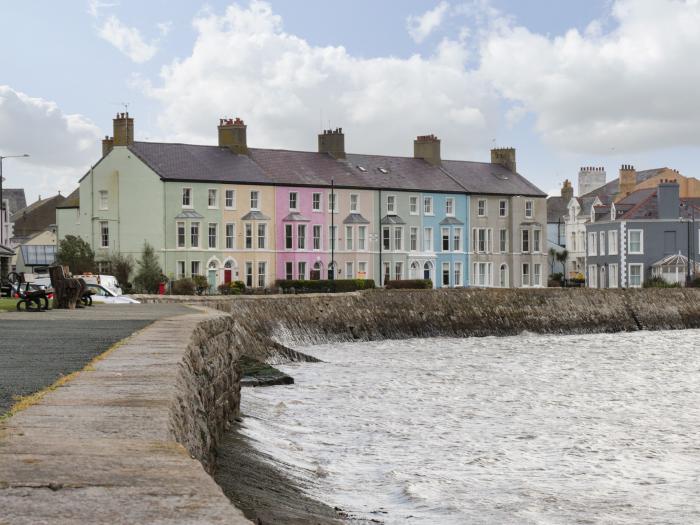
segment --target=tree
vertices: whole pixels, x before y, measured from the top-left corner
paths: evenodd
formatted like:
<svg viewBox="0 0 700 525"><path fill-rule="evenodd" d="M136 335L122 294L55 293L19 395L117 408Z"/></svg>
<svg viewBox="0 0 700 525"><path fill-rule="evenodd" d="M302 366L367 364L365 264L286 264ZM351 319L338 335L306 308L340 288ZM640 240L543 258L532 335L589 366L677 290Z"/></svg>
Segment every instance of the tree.
<svg viewBox="0 0 700 525"><path fill-rule="evenodd" d="M134 283L139 290L148 293L157 293L160 284L162 280L163 273L153 247L147 242L145 242L141 259L137 263L138 268Z"/></svg>
<svg viewBox="0 0 700 525"><path fill-rule="evenodd" d="M566 275L566 263L568 259L568 251L565 249L560 252L556 254L556 258L557 262L561 263L563 267L563 274Z"/></svg>
<svg viewBox="0 0 700 525"><path fill-rule="evenodd" d="M94 271L95 267L95 256L94 252L88 243L78 236L68 235L59 242L58 251L56 257L57 264L68 266L72 274L81 274Z"/></svg>
<svg viewBox="0 0 700 525"><path fill-rule="evenodd" d="M123 255L119 252L111 254L107 261L109 269L109 273L115 276L121 287L124 292L128 293L131 287L131 284L129 278L134 269L135 263L133 257L130 255Z"/></svg>
<svg viewBox="0 0 700 525"><path fill-rule="evenodd" d="M554 273L555 262L556 263L558 259L558 254L555 248L549 248L548 252L548 256L550 267L550 275Z"/></svg>

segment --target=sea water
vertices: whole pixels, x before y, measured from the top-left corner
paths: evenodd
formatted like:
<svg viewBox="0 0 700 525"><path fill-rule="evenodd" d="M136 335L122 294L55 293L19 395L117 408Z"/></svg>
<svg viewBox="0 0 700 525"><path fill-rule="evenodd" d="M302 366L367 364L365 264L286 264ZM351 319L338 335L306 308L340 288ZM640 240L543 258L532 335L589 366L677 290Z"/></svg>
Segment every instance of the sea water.
<svg viewBox="0 0 700 525"><path fill-rule="evenodd" d="M243 390L244 434L318 500L341 508L358 518L375 519L387 524L539 523L544 524L602 523L621 524L700 523L700 330L563 336L524 334L512 337L418 339L315 346L297 349L324 360L320 363L302 363L279 367L295 378L295 385Z"/></svg>

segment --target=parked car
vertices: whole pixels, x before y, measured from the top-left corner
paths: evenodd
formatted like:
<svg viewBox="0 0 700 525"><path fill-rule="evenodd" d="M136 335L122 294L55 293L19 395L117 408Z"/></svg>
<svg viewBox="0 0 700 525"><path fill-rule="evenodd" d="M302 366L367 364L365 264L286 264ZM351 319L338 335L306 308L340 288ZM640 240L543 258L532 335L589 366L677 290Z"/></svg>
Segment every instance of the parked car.
<svg viewBox="0 0 700 525"><path fill-rule="evenodd" d="M130 297L116 293L111 289L99 284L90 283L86 283L87 289L92 292L91 298L94 303L121 304L139 304L140 302Z"/></svg>
<svg viewBox="0 0 700 525"><path fill-rule="evenodd" d="M32 283L16 283L12 285L11 290L11 297L16 298L20 298L20 285L24 291L37 291L41 290L46 292L48 299L53 299L53 291L49 282L48 286L42 283L30 282Z"/></svg>
<svg viewBox="0 0 700 525"><path fill-rule="evenodd" d="M123 292L116 278L116 277L110 275L96 274L85 274L81 275L74 275L73 278L81 278L85 280L86 284L93 284L102 286L112 291L117 296L121 296Z"/></svg>

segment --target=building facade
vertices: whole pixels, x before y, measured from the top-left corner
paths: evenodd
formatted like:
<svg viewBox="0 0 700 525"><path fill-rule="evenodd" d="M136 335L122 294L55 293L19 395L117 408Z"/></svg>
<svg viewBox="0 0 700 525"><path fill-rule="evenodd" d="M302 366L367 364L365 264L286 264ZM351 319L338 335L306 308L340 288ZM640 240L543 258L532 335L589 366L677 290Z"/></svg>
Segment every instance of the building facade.
<svg viewBox="0 0 700 525"><path fill-rule="evenodd" d="M491 162L442 161L439 140L431 135L416 138L413 157L346 154L342 129L327 130L318 136L318 152L249 148L245 124L239 119L218 121L218 145L208 146L134 141L133 118L121 113L114 120L114 136L103 141L103 156L80 181L80 189L57 210L58 236L78 235L90 243L100 260L115 252L139 258L146 242L153 246L168 277L175 279L203 274L212 288L237 279L256 289L271 286L276 279L371 278L381 285L388 280L429 277L436 287L482 286L547 286L545 194L516 172L514 149L493 150Z"/></svg>

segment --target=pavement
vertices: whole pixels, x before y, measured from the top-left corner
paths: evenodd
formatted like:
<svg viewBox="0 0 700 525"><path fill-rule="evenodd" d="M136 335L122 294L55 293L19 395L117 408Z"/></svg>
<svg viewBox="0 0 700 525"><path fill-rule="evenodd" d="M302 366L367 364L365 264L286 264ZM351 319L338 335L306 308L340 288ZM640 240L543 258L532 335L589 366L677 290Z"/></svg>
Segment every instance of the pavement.
<svg viewBox="0 0 700 525"><path fill-rule="evenodd" d="M50 385L62 376L81 369L91 360L119 341L159 319L194 312L191 308L177 304L128 304L124 305L103 305L75 310L52 310L45 312L14 312L0 313L0 415L8 411L14 401L14 397L28 395Z"/></svg>

